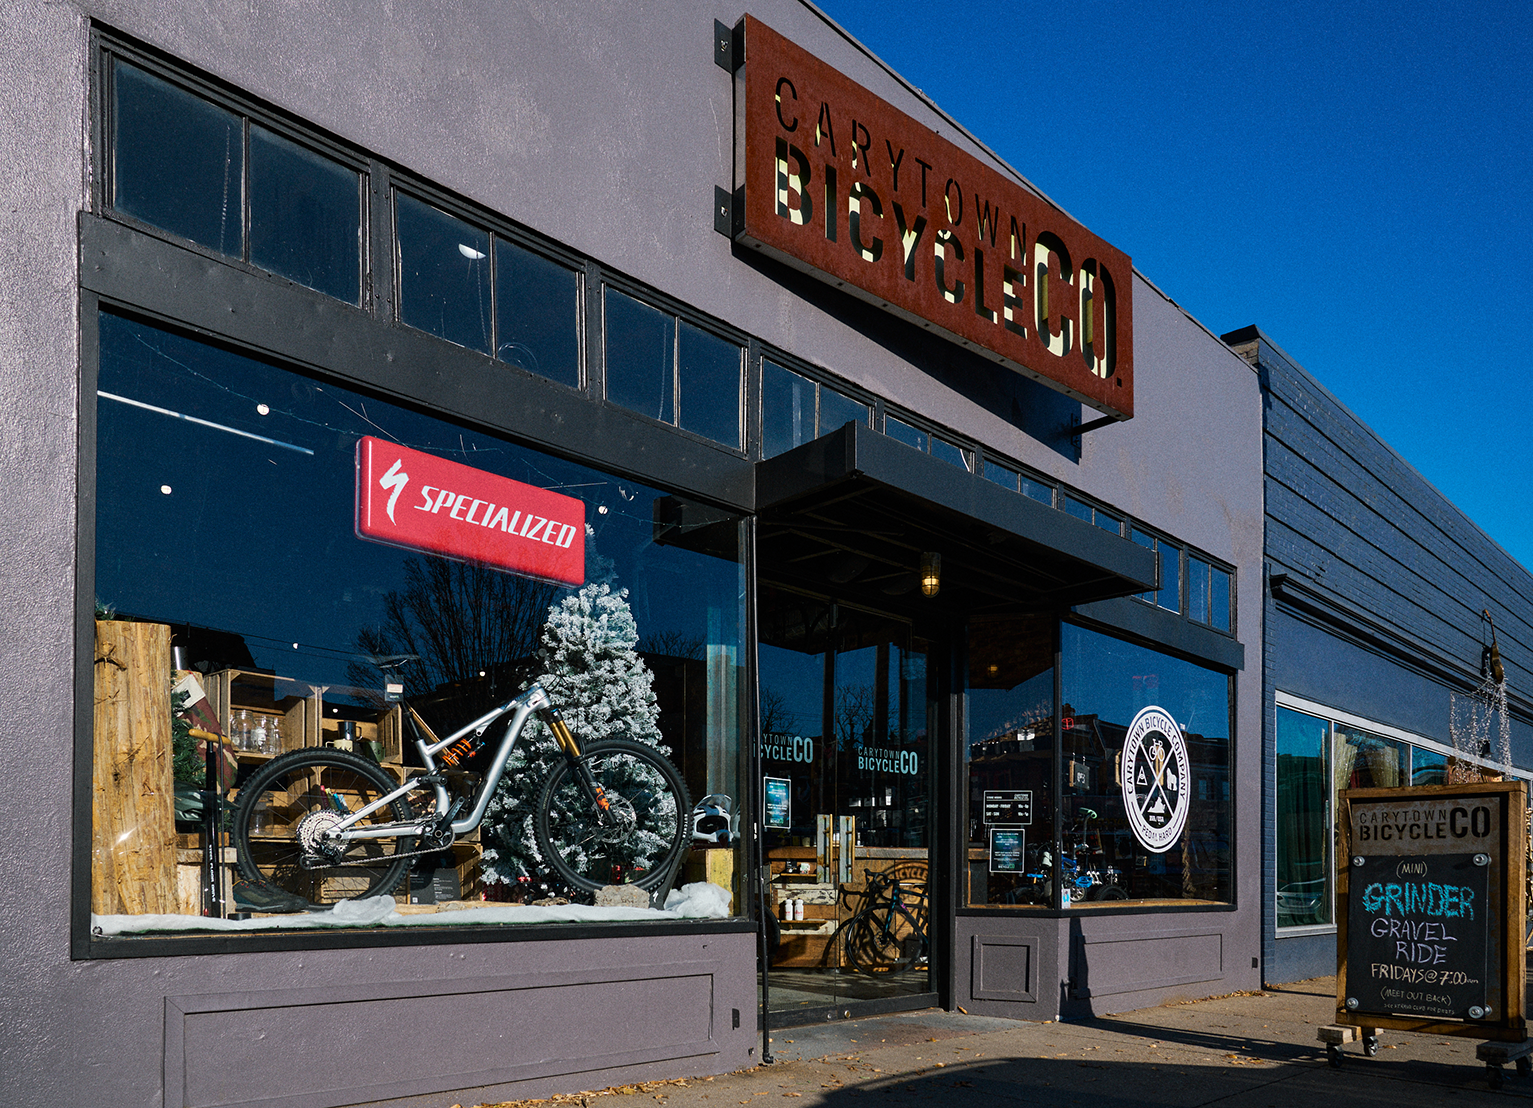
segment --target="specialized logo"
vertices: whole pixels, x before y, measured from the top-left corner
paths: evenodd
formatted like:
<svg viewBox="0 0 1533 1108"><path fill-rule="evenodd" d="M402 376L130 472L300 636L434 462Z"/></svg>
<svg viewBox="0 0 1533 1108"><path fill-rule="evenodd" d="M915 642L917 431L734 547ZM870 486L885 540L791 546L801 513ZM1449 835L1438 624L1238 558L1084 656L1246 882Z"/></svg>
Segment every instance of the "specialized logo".
<svg viewBox="0 0 1533 1108"><path fill-rule="evenodd" d="M1189 758L1185 741L1177 724L1163 708L1151 706L1140 711L1129 726L1122 754L1122 794L1130 826L1137 840L1152 853L1164 853L1179 839L1186 825L1189 803L1188 794Z"/></svg>
<svg viewBox="0 0 1533 1108"><path fill-rule="evenodd" d="M356 532L359 537L409 549L477 563L560 584L579 585L584 582L585 521L583 501L369 436L360 439L357 448Z"/></svg>

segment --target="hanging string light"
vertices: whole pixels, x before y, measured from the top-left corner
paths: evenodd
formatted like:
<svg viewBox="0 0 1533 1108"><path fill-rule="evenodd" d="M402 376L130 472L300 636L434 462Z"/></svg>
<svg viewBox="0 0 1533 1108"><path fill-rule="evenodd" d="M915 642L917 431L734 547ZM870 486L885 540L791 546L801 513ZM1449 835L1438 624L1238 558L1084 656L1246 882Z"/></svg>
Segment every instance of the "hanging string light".
<svg viewBox="0 0 1533 1108"><path fill-rule="evenodd" d="M1466 697L1450 694L1450 714L1449 729L1454 748L1459 755L1450 768L1449 778L1451 783L1465 783L1500 777L1500 773L1485 763L1498 762L1506 766L1511 763L1510 730L1504 667L1493 619L1487 608L1481 612L1481 633L1480 682ZM1496 742L1492 742L1491 732L1493 722L1498 723ZM1484 643L1484 628L1490 628L1490 642Z"/></svg>

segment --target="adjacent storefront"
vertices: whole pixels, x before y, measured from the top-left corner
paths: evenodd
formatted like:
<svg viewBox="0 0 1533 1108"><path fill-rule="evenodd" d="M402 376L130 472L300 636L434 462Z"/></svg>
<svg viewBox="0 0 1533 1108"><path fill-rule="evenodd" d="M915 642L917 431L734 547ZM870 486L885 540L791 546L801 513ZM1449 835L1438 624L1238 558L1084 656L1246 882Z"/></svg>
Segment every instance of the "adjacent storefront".
<svg viewBox="0 0 1533 1108"><path fill-rule="evenodd" d="M1256 374L1093 234L809 7L777 0L743 18L696 5L553 28L522 7L376 19L374 46L318 14L181 23L134 4L74 4L80 25L48 24L53 52L89 58L78 89L39 110L89 124L61 248L72 316L34 353L77 391L77 413L39 422L39 449L70 462L79 517L22 530L17 550L65 549L77 584L71 610L27 617L43 663L62 673L50 742L74 735L72 767L27 771L73 822L63 845L34 828L22 837L72 879L33 927L29 995L85 999L31 1012L43 1042L90 1035L114 1072L70 1078L79 1101L334 1104L470 1090L484 1100L745 1066L759 1058L760 1027L932 1005L1039 1020L1259 985L1260 837L1261 418ZM595 778L626 823L589 819L557 725L489 715L535 680L582 741L630 743ZM321 58L358 87L384 74L378 101L329 96L302 75ZM389 1043L387 1073L332 1061L339 1026L351 1040ZM247 65L250 43L269 34L281 64ZM397 69L402 42L454 44Z"/></svg>

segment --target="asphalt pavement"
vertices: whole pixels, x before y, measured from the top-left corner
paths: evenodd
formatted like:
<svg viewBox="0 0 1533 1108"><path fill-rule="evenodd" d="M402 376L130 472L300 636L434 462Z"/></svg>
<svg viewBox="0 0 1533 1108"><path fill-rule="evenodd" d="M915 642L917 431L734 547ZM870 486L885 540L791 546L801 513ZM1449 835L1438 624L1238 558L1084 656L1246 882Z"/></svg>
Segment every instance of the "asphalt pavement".
<svg viewBox="0 0 1533 1108"><path fill-rule="evenodd" d="M1377 1055L1369 1058L1356 1043L1345 1046L1342 1066L1332 1068L1316 1029L1333 1021L1334 993L1332 978L1070 1022L1034 1023L930 1010L773 1031L774 1063L726 1075L650 1083L480 1108L562 1105L583 1108L731 1108L757 1102L764 1108L783 1098L804 1100L793 1108L885 1108L938 1104L945 1108L1117 1108L1131 1106L1263 1108L1337 1104L1402 1108L1494 1104L1510 1098L1533 1099L1533 1080L1520 1079L1509 1064L1502 1087L1492 1090L1488 1068L1476 1059L1477 1040L1381 1031Z"/></svg>

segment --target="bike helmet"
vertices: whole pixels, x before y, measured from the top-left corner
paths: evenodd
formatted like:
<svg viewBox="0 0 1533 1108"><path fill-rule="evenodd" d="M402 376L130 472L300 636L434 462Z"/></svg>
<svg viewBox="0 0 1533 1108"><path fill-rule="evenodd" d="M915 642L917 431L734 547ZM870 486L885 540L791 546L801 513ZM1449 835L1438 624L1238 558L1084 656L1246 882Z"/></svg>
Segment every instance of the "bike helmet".
<svg viewBox="0 0 1533 1108"><path fill-rule="evenodd" d="M734 829L731 798L725 794L708 794L695 805L692 815L692 843L727 845L733 841Z"/></svg>

